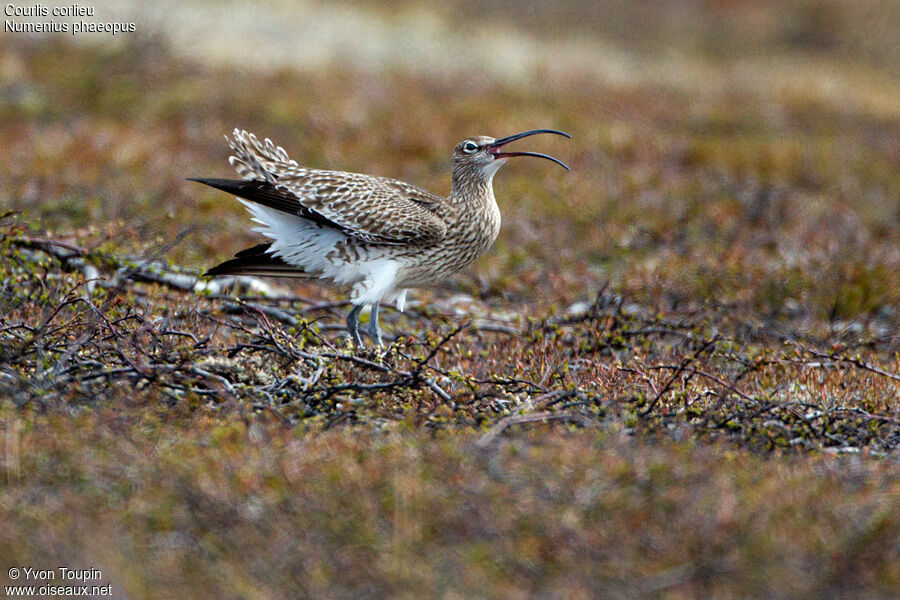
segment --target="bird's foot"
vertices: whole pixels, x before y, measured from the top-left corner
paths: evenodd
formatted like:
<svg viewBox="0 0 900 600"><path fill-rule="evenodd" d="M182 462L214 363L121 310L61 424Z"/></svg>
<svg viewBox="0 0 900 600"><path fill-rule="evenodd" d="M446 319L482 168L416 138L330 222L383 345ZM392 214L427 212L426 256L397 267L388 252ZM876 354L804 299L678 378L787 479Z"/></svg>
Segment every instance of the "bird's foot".
<svg viewBox="0 0 900 600"><path fill-rule="evenodd" d="M361 335L358 331L350 332L350 337L354 350L360 350L365 348Z"/></svg>

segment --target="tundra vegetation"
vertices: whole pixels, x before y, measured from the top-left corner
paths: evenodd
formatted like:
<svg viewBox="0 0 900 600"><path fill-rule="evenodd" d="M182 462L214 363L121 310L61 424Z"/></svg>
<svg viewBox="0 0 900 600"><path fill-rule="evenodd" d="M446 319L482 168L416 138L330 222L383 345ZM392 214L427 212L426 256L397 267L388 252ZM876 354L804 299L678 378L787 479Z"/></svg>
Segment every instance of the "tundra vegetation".
<svg viewBox="0 0 900 600"><path fill-rule="evenodd" d="M615 84L572 71L550 85L453 76L343 69L256 71L189 60L152 36L133 35L114 45L75 45L52 39L0 38L0 481L0 567L99 569L119 598L429 597L580 598L891 598L900 588L900 485L898 473L900 362L900 92L890 72L895 41L855 38L862 8L821 2L762 3L757 6L758 28L736 29L708 15L684 30L698 59L735 65L729 52L756 59L740 65L764 82L771 64L791 60L793 86L739 86L725 73L717 84ZM236 125L273 139L306 165L394 176L442 194L449 190L449 149L466 134L504 135L532 127L557 127L573 134L574 142L543 140L537 145L571 164L573 172L511 160L494 181L505 223L493 250L437 289L415 291L408 311L383 310L386 351L353 350L343 332L344 293L304 282L238 280L229 286L204 287L197 274L257 240L238 202L185 180L189 176L231 176L223 135ZM563 2L554 22L580 36L592 9ZM613 11L620 43L640 39L641 27ZM518 24L537 39L551 33L525 9ZM464 23L465 6L450 1L441 10ZM804 83L833 68L833 87ZM643 40L635 52L663 52ZM497 17L486 2L480 16Z"/></svg>

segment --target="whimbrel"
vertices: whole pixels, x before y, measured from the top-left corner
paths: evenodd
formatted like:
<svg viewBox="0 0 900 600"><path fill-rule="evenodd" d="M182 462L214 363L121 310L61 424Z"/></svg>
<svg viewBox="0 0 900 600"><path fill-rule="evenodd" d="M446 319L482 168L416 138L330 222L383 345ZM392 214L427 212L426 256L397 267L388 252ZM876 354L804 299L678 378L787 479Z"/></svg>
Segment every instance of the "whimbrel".
<svg viewBox="0 0 900 600"><path fill-rule="evenodd" d="M408 289L435 284L471 263L491 246L499 232L501 217L492 189L492 178L508 157L530 156L548 159L568 169L564 163L549 155L532 152L505 152L501 150L508 143L543 132L572 138L564 132L548 129L536 129L498 139L482 136L466 138L454 147L451 190L446 199L407 183L384 177L307 168L290 159L284 149L267 139L262 143L254 135L235 128L229 144L234 153L228 160L242 178L238 180L199 178L191 179L233 194L244 204L259 227L253 229L272 240L237 253L234 258L207 271L206 276L239 274L323 279L352 286L352 307L345 323L356 346L362 345L357 319L364 305L371 305L369 334L375 344L382 344L377 310L382 299L393 297L402 312Z"/></svg>

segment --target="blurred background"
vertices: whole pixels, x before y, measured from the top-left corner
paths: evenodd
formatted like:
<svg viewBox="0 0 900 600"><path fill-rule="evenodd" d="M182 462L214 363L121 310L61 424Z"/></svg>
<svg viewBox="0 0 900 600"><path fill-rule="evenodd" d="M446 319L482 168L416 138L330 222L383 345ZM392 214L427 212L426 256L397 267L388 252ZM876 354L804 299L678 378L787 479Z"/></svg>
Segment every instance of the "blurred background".
<svg viewBox="0 0 900 600"><path fill-rule="evenodd" d="M91 22L135 23L135 33L0 34L0 490L0 577L9 561L38 568L99 567L120 598L444 597L563 598L893 598L900 583L896 463L900 280L900 1L789 0L328 2L273 0L97 0ZM502 136L533 128L561 128L574 138L530 137L526 148L560 157L571 173L543 161L509 161L493 182L504 225L492 251L436 289L415 291L407 314L384 310L385 330L400 337L393 361L409 370L465 318L494 326L464 330L435 357L453 405L412 384L379 391L311 392L301 385L301 367L253 337L264 327L226 298L142 283L95 289L93 313L80 301L83 273L30 238L74 244L108 278L137 257L157 257L197 274L259 240L239 203L186 177L233 177L225 135L236 126L272 139L303 165L391 176L446 195L452 146L469 135ZM322 338L298 333L292 314L340 328L343 293L305 282L277 283L291 301L257 298L289 316L277 335L313 352ZM477 441L511 414L545 409L575 420L506 428L486 450ZM342 363L331 355L322 382L380 382L392 375ZM153 377L138 371L168 360Z"/></svg>
<svg viewBox="0 0 900 600"><path fill-rule="evenodd" d="M495 184L506 224L495 250L453 285L469 293L554 304L575 301L584 289L608 280L643 298L660 298L665 288L671 302L710 298L744 302L770 313L794 310L832 318L875 313L896 298L898 151L900 4L891 1L831 2L821 0L630 2L366 2L132 2L109 0L96 5L94 22L134 22L135 33L3 34L0 50L2 142L9 159L0 174L3 205L40 219L47 228L104 230L96 235L138 246L173 237L188 224L198 228L170 256L200 269L252 240L238 205L183 181L186 176L228 176L223 134L238 126L272 138L305 165L394 176L438 193L448 192L449 149L467 134L500 136L534 127L562 128L576 136L572 144L549 140L534 142L576 166L570 177L526 162L508 166Z"/></svg>

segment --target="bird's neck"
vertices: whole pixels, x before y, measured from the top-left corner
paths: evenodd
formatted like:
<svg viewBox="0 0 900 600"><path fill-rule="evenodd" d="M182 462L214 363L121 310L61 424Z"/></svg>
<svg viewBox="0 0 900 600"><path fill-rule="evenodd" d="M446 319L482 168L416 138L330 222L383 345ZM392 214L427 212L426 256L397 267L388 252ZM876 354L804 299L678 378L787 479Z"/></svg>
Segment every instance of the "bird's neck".
<svg viewBox="0 0 900 600"><path fill-rule="evenodd" d="M479 168L458 167L452 173L451 189L448 199L453 203L462 203L483 201L489 203L494 201L492 186L493 172L485 173Z"/></svg>

